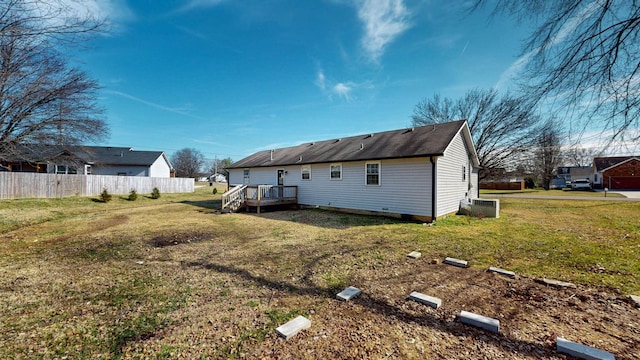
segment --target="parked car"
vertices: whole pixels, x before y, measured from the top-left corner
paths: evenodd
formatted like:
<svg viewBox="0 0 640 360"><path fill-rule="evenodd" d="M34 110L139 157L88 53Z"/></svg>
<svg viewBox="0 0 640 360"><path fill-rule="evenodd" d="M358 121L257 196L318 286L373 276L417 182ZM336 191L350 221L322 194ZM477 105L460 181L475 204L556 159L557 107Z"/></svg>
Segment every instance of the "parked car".
<svg viewBox="0 0 640 360"><path fill-rule="evenodd" d="M587 179L579 179L571 182L571 189L574 190L591 190L592 188L590 181Z"/></svg>

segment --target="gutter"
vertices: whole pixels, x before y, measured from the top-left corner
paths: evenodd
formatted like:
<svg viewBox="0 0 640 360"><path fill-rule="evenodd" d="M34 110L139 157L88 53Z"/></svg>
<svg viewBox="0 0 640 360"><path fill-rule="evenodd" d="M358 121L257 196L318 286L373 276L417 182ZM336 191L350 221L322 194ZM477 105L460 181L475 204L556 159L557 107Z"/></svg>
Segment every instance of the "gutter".
<svg viewBox="0 0 640 360"><path fill-rule="evenodd" d="M434 161L434 157L430 155L430 161L432 165L432 179L431 200L431 208L432 218L431 222L434 222L436 218L436 165L436 161Z"/></svg>

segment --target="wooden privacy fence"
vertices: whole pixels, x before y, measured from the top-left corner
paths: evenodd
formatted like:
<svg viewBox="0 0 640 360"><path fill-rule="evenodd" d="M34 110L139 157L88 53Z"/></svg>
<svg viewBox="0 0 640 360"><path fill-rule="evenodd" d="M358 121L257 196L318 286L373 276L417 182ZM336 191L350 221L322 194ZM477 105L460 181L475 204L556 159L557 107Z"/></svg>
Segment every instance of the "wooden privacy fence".
<svg viewBox="0 0 640 360"><path fill-rule="evenodd" d="M501 190L525 190L525 181L518 181L514 182L480 182L480 189Z"/></svg>
<svg viewBox="0 0 640 360"><path fill-rule="evenodd" d="M106 188L110 194L119 195L127 194L134 188L138 194L151 193L155 186L162 193L186 193L194 191L194 180L190 178L169 178L128 176L88 175L75 175L5 172L0 172L0 199L31 198L54 198L70 196L97 196Z"/></svg>

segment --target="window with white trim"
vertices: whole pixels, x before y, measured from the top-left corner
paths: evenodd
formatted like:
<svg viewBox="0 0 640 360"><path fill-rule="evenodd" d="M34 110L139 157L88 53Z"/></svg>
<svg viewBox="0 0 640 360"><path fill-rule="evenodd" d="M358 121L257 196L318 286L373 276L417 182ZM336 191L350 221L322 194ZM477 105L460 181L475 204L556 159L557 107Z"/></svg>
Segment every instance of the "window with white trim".
<svg viewBox="0 0 640 360"><path fill-rule="evenodd" d="M247 185L249 184L250 174L250 169L244 169L243 174L243 184Z"/></svg>
<svg viewBox="0 0 640 360"><path fill-rule="evenodd" d="M311 165L302 165L301 168L301 179L304 180L311 180Z"/></svg>
<svg viewBox="0 0 640 360"><path fill-rule="evenodd" d="M366 185L380 185L380 162L368 162L365 164L366 172Z"/></svg>
<svg viewBox="0 0 640 360"><path fill-rule="evenodd" d="M341 180L342 178L342 164L331 164L330 167L330 179L333 180Z"/></svg>

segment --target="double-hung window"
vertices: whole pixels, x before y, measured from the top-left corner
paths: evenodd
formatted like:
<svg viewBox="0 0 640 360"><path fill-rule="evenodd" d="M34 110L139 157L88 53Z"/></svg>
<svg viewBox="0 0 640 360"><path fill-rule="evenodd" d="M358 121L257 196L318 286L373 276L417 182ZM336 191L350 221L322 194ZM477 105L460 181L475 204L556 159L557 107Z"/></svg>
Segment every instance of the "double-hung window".
<svg viewBox="0 0 640 360"><path fill-rule="evenodd" d="M304 180L311 180L311 165L302 165L301 170L301 179Z"/></svg>
<svg viewBox="0 0 640 360"><path fill-rule="evenodd" d="M341 180L342 178L342 164L331 164L330 167L330 179L333 180Z"/></svg>
<svg viewBox="0 0 640 360"><path fill-rule="evenodd" d="M367 162L365 166L366 166L366 185L380 185L380 162Z"/></svg>

